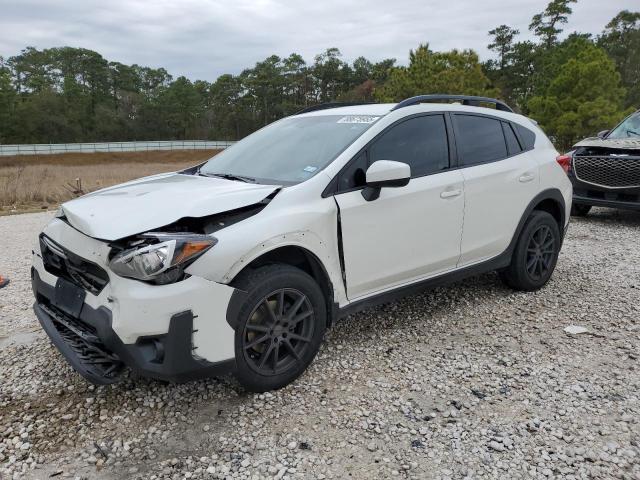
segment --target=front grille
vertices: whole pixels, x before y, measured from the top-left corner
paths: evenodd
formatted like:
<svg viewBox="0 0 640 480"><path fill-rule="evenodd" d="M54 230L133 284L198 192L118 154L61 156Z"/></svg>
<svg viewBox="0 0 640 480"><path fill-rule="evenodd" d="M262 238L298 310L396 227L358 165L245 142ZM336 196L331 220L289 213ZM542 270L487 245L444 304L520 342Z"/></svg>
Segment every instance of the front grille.
<svg viewBox="0 0 640 480"><path fill-rule="evenodd" d="M124 369L124 365L118 356L108 350L99 338L95 329L91 326L77 319L71 317L49 303L42 302L38 305L49 315L56 329L65 342L75 354L82 364L86 371L99 378L105 383L112 383L117 380Z"/></svg>
<svg viewBox="0 0 640 480"><path fill-rule="evenodd" d="M41 233L40 240L40 244L43 262L45 270L55 276L63 278L69 281L79 287L90 292L95 295L99 294L109 281L108 273L96 264L82 258L66 249L49 238L45 235Z"/></svg>
<svg viewBox="0 0 640 480"><path fill-rule="evenodd" d="M573 159L573 168L576 178L581 181L595 185L611 188L627 188L640 187L640 157L636 156L575 156Z"/></svg>

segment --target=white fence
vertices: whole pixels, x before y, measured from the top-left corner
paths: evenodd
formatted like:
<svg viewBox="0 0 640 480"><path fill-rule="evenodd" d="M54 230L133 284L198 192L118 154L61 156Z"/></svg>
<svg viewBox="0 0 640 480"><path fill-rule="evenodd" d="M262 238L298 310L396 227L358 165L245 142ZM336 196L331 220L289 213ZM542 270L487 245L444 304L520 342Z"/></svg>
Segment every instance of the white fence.
<svg viewBox="0 0 640 480"><path fill-rule="evenodd" d="M86 143L60 144L38 144L4 145L0 144L0 156L17 155L54 154L74 152L75 153L114 152L155 151L160 150L188 150L221 149L226 148L236 142L225 141L187 140L189 141L166 141L124 142Z"/></svg>

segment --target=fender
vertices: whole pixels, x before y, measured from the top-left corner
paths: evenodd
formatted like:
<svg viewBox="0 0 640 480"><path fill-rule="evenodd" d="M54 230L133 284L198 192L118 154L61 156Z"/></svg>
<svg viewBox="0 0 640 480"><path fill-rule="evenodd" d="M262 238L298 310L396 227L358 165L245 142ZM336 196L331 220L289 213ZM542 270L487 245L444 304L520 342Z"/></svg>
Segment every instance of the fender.
<svg viewBox="0 0 640 480"><path fill-rule="evenodd" d="M238 260L224 277L228 282L232 282L241 271L253 262L276 250L286 247L293 247L302 251L309 259L315 276L322 275L327 281L325 293L327 297L327 311L328 315L327 324L329 328L337 317L338 305L338 299L344 297L344 291L340 289L343 283L339 282L336 288L335 276L331 275L327 267L327 263L322 261L322 257L309 247L308 237L315 236L312 232L293 232L283 235L279 235L260 244ZM227 308L226 319L228 324L235 330L237 323L238 313L247 296L247 292L235 288ZM324 243L317 238L319 248L324 248ZM333 259L331 255L324 255L329 260ZM300 240L308 238L304 243Z"/></svg>
<svg viewBox="0 0 640 480"><path fill-rule="evenodd" d="M511 241L505 252L511 257L518 239L527 219L538 204L546 200L551 200L558 204L560 208L560 219L559 230L563 241L564 237L566 222L566 207L564 198L560 190L555 188L554 188L544 190L535 196L530 202L526 208L517 226Z"/></svg>

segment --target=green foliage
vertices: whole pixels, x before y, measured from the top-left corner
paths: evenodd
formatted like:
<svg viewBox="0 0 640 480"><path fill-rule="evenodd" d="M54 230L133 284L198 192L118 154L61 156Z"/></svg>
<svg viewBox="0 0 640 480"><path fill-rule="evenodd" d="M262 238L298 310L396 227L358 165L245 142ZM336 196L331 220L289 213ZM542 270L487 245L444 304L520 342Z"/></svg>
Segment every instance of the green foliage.
<svg viewBox="0 0 640 480"><path fill-rule="evenodd" d="M609 55L615 62L622 79L622 84L627 90L626 106L640 107L640 12L630 12L624 9L608 23L603 33L598 40L598 45L605 49Z"/></svg>
<svg viewBox="0 0 640 480"><path fill-rule="evenodd" d="M499 59L498 62L498 68L503 69L506 67L509 60L513 53L514 48L513 41L519 33L519 31L504 24L490 31L489 30L489 35L493 36L493 41L488 46L488 48L498 54Z"/></svg>
<svg viewBox="0 0 640 480"><path fill-rule="evenodd" d="M620 85L620 75L616 70L614 62L609 58L604 50L593 45L589 46L562 65L557 74L551 81L544 95L532 97L528 104L530 115L538 121L547 134L555 137L557 145L566 149L578 140L615 124L626 113L623 109L624 90Z"/></svg>
<svg viewBox="0 0 640 480"><path fill-rule="evenodd" d="M544 12L534 15L528 29L534 32L534 34L540 38L545 47L550 48L557 40L558 36L562 31L559 25L568 23L568 16L573 12L569 5L578 1L576 0L552 0L547 6Z"/></svg>
<svg viewBox="0 0 640 480"><path fill-rule="evenodd" d="M443 52L432 52L427 45L422 45L410 53L410 61L408 67L398 67L392 70L387 81L375 94L376 98L381 101L398 101L418 94L441 93L495 96L498 92L490 87L490 82L483 72L476 53L470 50Z"/></svg>
<svg viewBox="0 0 640 480"><path fill-rule="evenodd" d="M98 53L87 49L66 47L40 50L30 47L5 60L0 56L0 143L33 143L125 140L188 139L238 139L275 120L321 102L342 101L349 102L396 101L419 94L444 93L501 97L515 108L539 121L549 134L555 136L561 149L579 138L610 127L631 107L640 108L640 12L622 11L607 24L601 35L594 39L589 34L573 33L560 40L561 31L568 22L574 0L551 0L543 11L534 16L529 27L536 36L536 41L520 41L518 30L505 23L491 30L489 48L497 57L481 64L474 50L433 51L425 44L410 52L408 66L397 66L394 58L375 62L360 56L351 63L345 61L337 48L330 48L319 54L309 64L296 52L284 58L273 55L236 75L224 74L212 82L173 77L164 69L110 62Z"/></svg>
<svg viewBox="0 0 640 480"><path fill-rule="evenodd" d="M13 133L14 128L12 121L15 115L15 110L18 97L17 93L12 84L11 73L8 67L4 66L4 60L0 56L0 143L6 143L6 139L10 138Z"/></svg>
<svg viewBox="0 0 640 480"><path fill-rule="evenodd" d="M488 47L498 54L498 59L485 62L483 66L488 77L510 103L539 122L543 129L554 138L559 148L566 149L581 138L594 135L597 131L610 128L629 111L628 106L640 103L640 13L621 12L609 23L601 36L595 42L590 34L572 33L560 42L558 38L571 13L570 4L576 0L552 0L544 11L533 17L530 27L540 42L516 41L517 32L504 24L489 32L493 41ZM628 93L625 100L625 88Z"/></svg>

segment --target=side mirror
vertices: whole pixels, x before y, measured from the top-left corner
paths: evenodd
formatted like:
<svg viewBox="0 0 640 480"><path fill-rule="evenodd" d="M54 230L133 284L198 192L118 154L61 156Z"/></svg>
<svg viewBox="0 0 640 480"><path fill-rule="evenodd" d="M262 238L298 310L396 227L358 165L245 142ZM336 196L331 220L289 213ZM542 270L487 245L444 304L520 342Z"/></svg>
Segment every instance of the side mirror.
<svg viewBox="0 0 640 480"><path fill-rule="evenodd" d="M379 198L381 188L386 187L400 187L405 186L410 182L411 172L410 166L406 163L388 160L378 160L369 167L366 172L366 188L361 191L363 196L368 202Z"/></svg>
<svg viewBox="0 0 640 480"><path fill-rule="evenodd" d="M605 130L598 132L597 137L601 139L605 139L603 138L608 134L610 130Z"/></svg>

